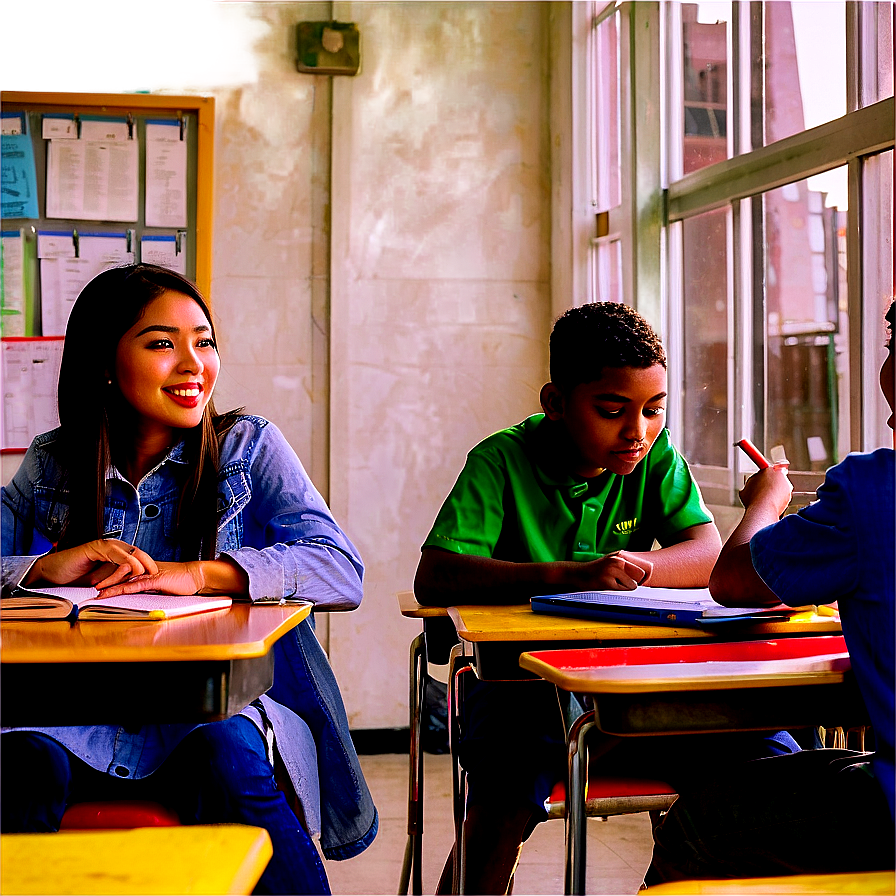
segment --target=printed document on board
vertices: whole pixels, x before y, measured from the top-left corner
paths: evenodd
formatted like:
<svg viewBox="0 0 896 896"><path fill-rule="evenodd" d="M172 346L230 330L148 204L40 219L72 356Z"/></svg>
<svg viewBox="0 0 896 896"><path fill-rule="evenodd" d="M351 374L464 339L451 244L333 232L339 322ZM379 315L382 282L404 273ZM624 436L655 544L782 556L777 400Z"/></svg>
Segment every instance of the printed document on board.
<svg viewBox="0 0 896 896"><path fill-rule="evenodd" d="M68 137L50 139L47 152L46 217L51 218L134 222L138 216L138 194L139 142L127 121L94 121L83 119L78 139Z"/></svg>

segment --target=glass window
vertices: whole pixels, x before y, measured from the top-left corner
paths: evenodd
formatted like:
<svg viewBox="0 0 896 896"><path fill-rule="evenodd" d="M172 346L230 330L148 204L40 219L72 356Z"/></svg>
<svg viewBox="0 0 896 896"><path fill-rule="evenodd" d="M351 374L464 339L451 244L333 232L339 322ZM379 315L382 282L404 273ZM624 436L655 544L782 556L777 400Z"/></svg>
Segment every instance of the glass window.
<svg viewBox="0 0 896 896"><path fill-rule="evenodd" d="M814 190L806 180L767 192L756 206L763 210L761 241L765 265L764 290L765 320L765 341L767 398L766 449L782 444L794 470L823 470L840 460L839 428L848 427L849 395L842 392L839 372L845 367L836 356L848 346L847 316L840 313L841 299L847 295L846 253L840 253L840 232L845 232L846 168L836 169L843 186L839 194Z"/></svg>
<svg viewBox="0 0 896 896"><path fill-rule="evenodd" d="M602 5L591 36L606 24L616 54L601 50L606 65L618 66L621 89L598 81L609 71L591 64L592 138L602 134L612 147L593 151L593 165L619 161L622 206L601 219L587 259L594 299L621 298L661 322L670 363L670 427L711 502L736 505L741 460L731 441L747 435L768 453L778 443L786 449L797 490L810 498L826 469L851 450L869 450L892 442L878 382L884 339L883 315L894 291L893 200L894 159L893 4L888 2L821 0L728 2L673 2L657 4L621 2L611 11ZM582 177L592 181L596 168L584 157ZM653 90L657 68L662 70L659 88Z"/></svg>
<svg viewBox="0 0 896 896"><path fill-rule="evenodd" d="M776 0L763 4L762 53L753 52L754 60L761 57L764 64L757 70L765 77L761 88L764 99L764 119L761 130L766 145L845 115L846 111L846 9L843 0L785 2ZM754 134L758 124L754 122Z"/></svg>
<svg viewBox="0 0 896 896"><path fill-rule="evenodd" d="M720 209L683 221L682 235L683 251L683 301L686 311L683 322L684 378L683 387L684 453L691 463L725 467L728 462L728 321L727 209Z"/></svg>
<svg viewBox="0 0 896 896"><path fill-rule="evenodd" d="M727 92L728 70L728 24L732 5L724 2L683 3L682 10L682 50L683 148L682 162L684 174L725 159L728 154L728 99Z"/></svg>

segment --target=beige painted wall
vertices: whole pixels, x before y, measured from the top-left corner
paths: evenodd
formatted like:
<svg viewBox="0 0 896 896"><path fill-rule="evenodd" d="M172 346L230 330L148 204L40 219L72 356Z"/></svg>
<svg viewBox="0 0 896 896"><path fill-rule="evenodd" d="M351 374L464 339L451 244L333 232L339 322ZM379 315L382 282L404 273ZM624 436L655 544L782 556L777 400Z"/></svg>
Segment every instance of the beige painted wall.
<svg viewBox="0 0 896 896"><path fill-rule="evenodd" d="M354 727L371 728L407 725L407 648L420 625L399 617L394 593L411 586L421 544L469 449L477 440L538 410L537 393L546 376L551 309L551 171L548 88L548 4L528 2L359 2L301 3L187 3L181 20L186 33L169 55L166 41L135 41L126 13L109 6L101 42L93 32L77 34L78 18L62 22L79 57L66 63L66 40L57 45L66 80L4 82L4 89L205 92L216 97L215 213L212 294L224 365L216 400L220 409L240 404L280 425L366 562L365 599L360 611L334 615L322 628ZM333 18L360 24L363 67L357 77L330 78L300 74L295 69L295 23ZM127 45L120 63L88 71L80 62ZM48 72L51 59L19 70ZM16 464L4 457L4 482ZM47 45L57 47L48 21Z"/></svg>
<svg viewBox="0 0 896 896"><path fill-rule="evenodd" d="M397 617L394 592L411 586L421 544L470 447L481 438L538 410L538 391L546 377L546 344L550 326L550 146L548 137L547 16L543 3L366 3L338 5L338 18L360 23L364 54L362 75L334 82L332 316L332 359L330 503L367 560L365 599L360 611L331 618L330 655L349 702L350 719L356 727L381 727L406 723L407 645L420 626Z"/></svg>

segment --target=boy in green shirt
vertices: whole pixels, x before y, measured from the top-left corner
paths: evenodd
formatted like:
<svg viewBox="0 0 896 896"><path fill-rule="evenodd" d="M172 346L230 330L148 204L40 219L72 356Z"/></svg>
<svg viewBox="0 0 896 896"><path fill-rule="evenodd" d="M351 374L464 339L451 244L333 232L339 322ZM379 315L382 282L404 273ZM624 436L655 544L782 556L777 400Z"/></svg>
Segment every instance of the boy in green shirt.
<svg viewBox="0 0 896 896"><path fill-rule="evenodd" d="M629 306L605 301L570 309L556 321L550 340L550 381L540 390L543 413L491 436L473 448L423 547L414 586L417 599L427 605L522 603L534 595L597 589L631 589L640 584L675 587L706 586L722 542L683 457L673 447L663 421L667 395L665 353L658 337L643 318ZM545 816L543 802L565 769L565 736L555 688L545 682L474 683L463 704L465 737L458 752L468 775L466 893L506 893L524 839ZM450 855L438 891L450 891L453 863ZM786 751L799 748L786 735L779 745Z"/></svg>

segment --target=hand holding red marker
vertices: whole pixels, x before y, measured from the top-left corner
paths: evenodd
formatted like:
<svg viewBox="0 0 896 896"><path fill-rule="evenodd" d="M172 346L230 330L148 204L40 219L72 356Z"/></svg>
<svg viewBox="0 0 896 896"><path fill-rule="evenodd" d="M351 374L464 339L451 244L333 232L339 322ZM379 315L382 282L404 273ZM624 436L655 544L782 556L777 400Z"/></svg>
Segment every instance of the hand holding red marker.
<svg viewBox="0 0 896 896"><path fill-rule="evenodd" d="M787 510L792 494L792 486L787 475L789 466L782 446L778 445L772 449L773 462L768 460L752 443L749 439L742 439L734 444L746 453L759 469L759 473L749 477L739 494L744 507L748 508L756 502L770 502L779 517ZM763 471L770 468L783 474L783 479L772 475L761 475Z"/></svg>

